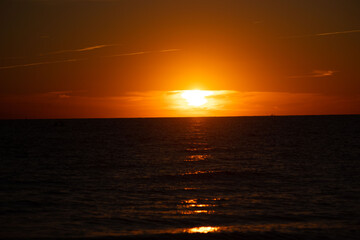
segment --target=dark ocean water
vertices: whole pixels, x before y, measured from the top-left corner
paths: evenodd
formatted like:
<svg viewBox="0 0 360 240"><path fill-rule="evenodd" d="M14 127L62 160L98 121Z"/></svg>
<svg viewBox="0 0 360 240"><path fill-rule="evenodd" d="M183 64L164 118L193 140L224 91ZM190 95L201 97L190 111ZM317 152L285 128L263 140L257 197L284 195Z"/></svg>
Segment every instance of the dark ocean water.
<svg viewBox="0 0 360 240"><path fill-rule="evenodd" d="M105 237L124 238L198 239L207 238L226 239L357 239L360 229L360 116L298 116L294 117L186 118L154 119L18 120L0 120L0 238L101 238Z"/></svg>

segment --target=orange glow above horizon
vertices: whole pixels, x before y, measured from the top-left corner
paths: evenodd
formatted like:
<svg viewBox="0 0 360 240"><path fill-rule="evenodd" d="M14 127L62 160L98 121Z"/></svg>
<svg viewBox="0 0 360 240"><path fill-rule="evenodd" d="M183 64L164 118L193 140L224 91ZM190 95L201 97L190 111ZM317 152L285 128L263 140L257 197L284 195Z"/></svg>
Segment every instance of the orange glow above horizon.
<svg viewBox="0 0 360 240"><path fill-rule="evenodd" d="M330 114L348 114L352 112L356 112L360 105L360 97L356 96L340 97L332 95L311 94L307 93L265 92L240 92L232 90L210 90L214 93L206 97L207 102L199 107L189 105L187 101L182 97L182 93L187 90L169 91L130 92L118 97L89 97L74 93L65 91L23 96L12 96L0 97L0 109L4 110L0 117L9 116L13 118L88 118L95 117L102 118L125 117L175 117L232 116L295 115ZM200 160L200 156L188 160Z"/></svg>

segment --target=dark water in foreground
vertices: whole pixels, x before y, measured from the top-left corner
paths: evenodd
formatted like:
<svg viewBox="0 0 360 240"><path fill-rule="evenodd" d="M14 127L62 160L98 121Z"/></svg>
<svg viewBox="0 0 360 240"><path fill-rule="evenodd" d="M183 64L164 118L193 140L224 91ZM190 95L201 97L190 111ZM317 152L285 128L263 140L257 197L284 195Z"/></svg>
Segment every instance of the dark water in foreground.
<svg viewBox="0 0 360 240"><path fill-rule="evenodd" d="M100 119L78 120L0 120L0 227L0 238L86 238L112 236L123 238L136 237L170 239L195 238L262 239L357 239L360 229L360 116L301 116L295 117L186 118L170 119Z"/></svg>

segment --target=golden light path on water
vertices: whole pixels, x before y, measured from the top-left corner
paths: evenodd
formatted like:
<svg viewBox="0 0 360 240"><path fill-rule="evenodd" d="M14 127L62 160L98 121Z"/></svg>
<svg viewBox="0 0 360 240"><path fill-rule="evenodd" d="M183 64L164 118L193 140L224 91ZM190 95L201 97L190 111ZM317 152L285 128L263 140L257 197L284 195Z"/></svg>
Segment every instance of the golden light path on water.
<svg viewBox="0 0 360 240"><path fill-rule="evenodd" d="M206 234L227 232L228 233L232 233L236 232L241 233L259 233L274 232L289 233L299 231L306 231L316 229L343 229L344 225L339 221L332 222L320 221L314 222L306 222L280 223L258 224L241 224L237 225L215 226L200 226L189 228L177 228L157 230L140 230L121 232L93 232L86 235L89 237L130 236L152 235L171 234ZM352 228L349 226L351 229L355 230L359 227L354 225Z"/></svg>
<svg viewBox="0 0 360 240"><path fill-rule="evenodd" d="M190 233L204 233L215 232L219 230L221 228L219 227L203 226L201 227L196 227L185 230L185 232Z"/></svg>
<svg viewBox="0 0 360 240"><path fill-rule="evenodd" d="M280 223L267 223L263 224L257 223L247 223L235 222L225 225L212 225L210 222L204 221L202 222L197 222L187 227L180 227L157 229L141 229L130 231L123 231L112 233L93 233L92 236L125 236L171 234L205 234L238 233L255 233L276 232L287 233L317 229L343 229L342 222L329 222L325 221ZM184 171L179 171L177 174L182 177L189 178L194 177L211 176L218 173L218 170L203 168L202 162L212 160L212 147L209 141L209 137L200 119L194 118L193 117L191 127L187 129L188 133L186 137L188 143L183 147L185 153L183 157L184 164L187 164L189 168L184 169ZM229 207L230 198L213 195L201 196L191 191L201 189L202 185L190 183L180 187L182 190L187 191L187 194L177 199L175 206L168 210L172 215L179 216L183 219L192 218L206 219L217 214L221 215L224 208Z"/></svg>
<svg viewBox="0 0 360 240"><path fill-rule="evenodd" d="M221 199L215 198L211 198L213 199L192 199L184 200L180 202L177 207L178 209L178 213L183 215L204 214L212 214L215 212L214 209L218 204L216 202Z"/></svg>

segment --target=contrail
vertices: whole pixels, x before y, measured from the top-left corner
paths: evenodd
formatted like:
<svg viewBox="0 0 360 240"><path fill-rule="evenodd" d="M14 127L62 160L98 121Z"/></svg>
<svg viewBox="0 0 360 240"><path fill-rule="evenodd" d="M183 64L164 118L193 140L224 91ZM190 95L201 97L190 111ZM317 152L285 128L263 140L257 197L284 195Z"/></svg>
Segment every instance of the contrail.
<svg viewBox="0 0 360 240"><path fill-rule="evenodd" d="M355 33L360 32L360 30L350 30L348 31L331 32L323 33L316 34L316 36L324 36L331 35L344 34Z"/></svg>
<svg viewBox="0 0 360 240"><path fill-rule="evenodd" d="M89 51L102 48L116 46L119 44L103 44L101 45L97 45L84 48L77 49L63 50L56 51L43 54L41 54L41 56L52 55L64 53L78 52L82 52Z"/></svg>
<svg viewBox="0 0 360 240"><path fill-rule="evenodd" d="M0 66L0 70L3 69L11 69L16 68L27 67L43 65L60 63L71 62L82 61L89 60L89 58L83 58L79 59L70 59L55 61L49 61L30 63L26 64L22 64L6 66ZM105 58L110 57L115 57L130 56L147 54L154 53L164 53L171 52L180 51L180 49L164 49L166 50L150 51L146 51L132 52L115 55L106 56L102 56Z"/></svg>
<svg viewBox="0 0 360 240"><path fill-rule="evenodd" d="M323 36L327 36L334 35L347 34L356 33L360 32L360 30L349 30L347 31L342 31L332 32L320 33L314 34L300 35L290 36L280 37L280 39L285 39L302 38L310 37Z"/></svg>
<svg viewBox="0 0 360 240"><path fill-rule="evenodd" d="M66 60L52 61L42 62L38 62L26 64L13 65L9 66L4 66L0 67L0 69L8 69L24 67L28 67L42 65L53 64L58 63L73 62L85 60L86 59L68 59Z"/></svg>

